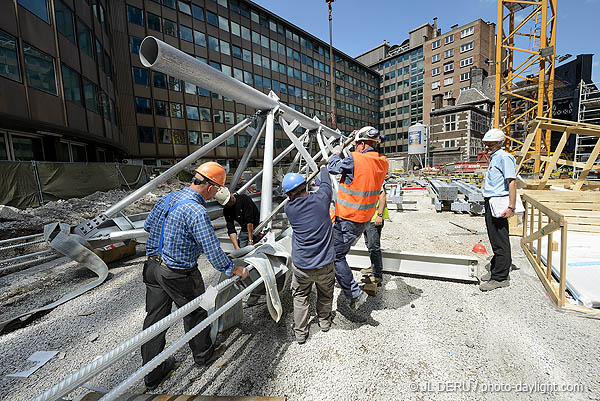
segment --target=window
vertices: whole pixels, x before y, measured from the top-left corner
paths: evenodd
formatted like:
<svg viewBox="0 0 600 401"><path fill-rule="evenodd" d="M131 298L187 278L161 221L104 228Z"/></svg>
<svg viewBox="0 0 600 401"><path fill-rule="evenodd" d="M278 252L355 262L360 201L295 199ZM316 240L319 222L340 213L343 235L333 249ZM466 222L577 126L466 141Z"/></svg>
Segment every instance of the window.
<svg viewBox="0 0 600 401"><path fill-rule="evenodd" d="M142 26L144 26L144 23L143 14L142 10L136 7L130 6L132 5L127 5L127 13L128 21L135 24Z"/></svg>
<svg viewBox="0 0 600 401"><path fill-rule="evenodd" d="M461 93L466 90L470 89L470 87L468 86L466 87L460 88L460 91Z"/></svg>
<svg viewBox="0 0 600 401"><path fill-rule="evenodd" d="M227 32L229 32L229 27L228 20L225 18L221 16L218 16L218 20L219 28Z"/></svg>
<svg viewBox="0 0 600 401"><path fill-rule="evenodd" d="M158 142L161 144L170 144L172 143L171 138L171 132L169 129L165 128L158 128Z"/></svg>
<svg viewBox="0 0 600 401"><path fill-rule="evenodd" d="M226 8L227 8L227 0L217 0L217 3L222 6Z"/></svg>
<svg viewBox="0 0 600 401"><path fill-rule="evenodd" d="M448 58L453 57L454 53L454 49L449 49L444 52L444 58Z"/></svg>
<svg viewBox="0 0 600 401"><path fill-rule="evenodd" d="M171 102L170 105L170 113L171 117L176 118L183 118L183 105L180 103L175 103Z"/></svg>
<svg viewBox="0 0 600 401"><path fill-rule="evenodd" d="M204 132L202 134L202 145L205 145L212 141L212 133L208 133Z"/></svg>
<svg viewBox="0 0 600 401"><path fill-rule="evenodd" d="M224 121L224 115L223 110L219 110L215 109L214 112L213 117L213 121L216 123L223 123Z"/></svg>
<svg viewBox="0 0 600 401"><path fill-rule="evenodd" d="M444 44L449 44L453 42L454 42L454 34L452 34L448 35L448 36L444 38Z"/></svg>
<svg viewBox="0 0 600 401"><path fill-rule="evenodd" d="M181 90L181 80L171 76L169 76L169 89L173 91L177 91L180 92Z"/></svg>
<svg viewBox="0 0 600 401"><path fill-rule="evenodd" d="M186 2L179 0L178 3L179 11L189 15L192 15L190 4Z"/></svg>
<svg viewBox="0 0 600 401"><path fill-rule="evenodd" d="M92 48L92 43L90 30L87 27L81 20L77 19L77 29L78 41L79 49L88 55L88 56L93 57ZM130 40L131 42L131 37Z"/></svg>
<svg viewBox="0 0 600 401"><path fill-rule="evenodd" d="M15 160L19 161L40 160L44 160L42 142L41 138L26 137L22 136L12 135L12 141L15 159Z"/></svg>
<svg viewBox="0 0 600 401"><path fill-rule="evenodd" d="M210 50L219 51L219 40L216 38L209 35L208 38L208 47Z"/></svg>
<svg viewBox="0 0 600 401"><path fill-rule="evenodd" d="M462 30L461 31L461 38L463 38L472 35L474 32L474 27L473 26L466 28Z"/></svg>
<svg viewBox="0 0 600 401"><path fill-rule="evenodd" d="M47 0L18 0L19 4L31 12L35 15L47 22L49 22L48 7Z"/></svg>
<svg viewBox="0 0 600 401"><path fill-rule="evenodd" d="M432 57L432 63L435 62L439 61L440 59L440 54L438 53L439 54L434 54Z"/></svg>
<svg viewBox="0 0 600 401"><path fill-rule="evenodd" d="M246 40L250 41L251 40L251 36L250 31L249 29L243 26L241 26L241 37Z"/></svg>
<svg viewBox="0 0 600 401"><path fill-rule="evenodd" d="M436 82L432 82L432 89L436 89L440 87L440 81L434 81Z"/></svg>
<svg viewBox="0 0 600 401"><path fill-rule="evenodd" d="M256 44L260 45L260 34L255 31L252 31L252 42Z"/></svg>
<svg viewBox="0 0 600 401"><path fill-rule="evenodd" d="M463 82L461 81L466 81L470 79L470 72L465 72L467 73L461 73L460 76L460 81Z"/></svg>
<svg viewBox="0 0 600 401"><path fill-rule="evenodd" d="M468 66L473 64L473 57L467 57L469 58L462 59L460 62L460 66L463 67Z"/></svg>
<svg viewBox="0 0 600 401"><path fill-rule="evenodd" d="M220 40L219 44L219 48L222 54L228 55L232 54L230 52L230 48L229 43L223 40Z"/></svg>
<svg viewBox="0 0 600 401"><path fill-rule="evenodd" d="M170 20L166 19L164 19L163 23L164 33L171 36L176 37L177 37L177 24L174 22Z"/></svg>
<svg viewBox="0 0 600 401"><path fill-rule="evenodd" d="M100 69L104 70L105 69L104 64L104 60L105 62L103 55L102 47L97 38L95 42L96 54L96 59L100 68Z"/></svg>
<svg viewBox="0 0 600 401"><path fill-rule="evenodd" d="M445 132L449 131L453 131L456 130L456 115L454 114L450 114L452 115L448 115L444 116L444 130Z"/></svg>
<svg viewBox="0 0 600 401"><path fill-rule="evenodd" d="M204 21L204 9L194 4L192 4L192 13L193 17L199 20Z"/></svg>
<svg viewBox="0 0 600 401"><path fill-rule="evenodd" d="M443 146L446 148L455 147L456 145L456 140L454 139L450 139L452 140L445 140Z"/></svg>
<svg viewBox="0 0 600 401"><path fill-rule="evenodd" d="M252 52L246 49L242 49L242 56L244 61L248 62L252 62Z"/></svg>
<svg viewBox="0 0 600 401"><path fill-rule="evenodd" d="M165 74L159 72L153 71L152 76L153 74L153 86L157 88L167 89L167 79Z"/></svg>
<svg viewBox="0 0 600 401"><path fill-rule="evenodd" d="M435 76L440 74L440 68L438 67L432 69L432 76Z"/></svg>
<svg viewBox="0 0 600 401"><path fill-rule="evenodd" d="M130 35L129 40L130 53L137 54L139 54L139 49L141 45L142 39L135 37L131 36ZM91 42L90 44L90 52L91 50Z"/></svg>
<svg viewBox="0 0 600 401"><path fill-rule="evenodd" d="M17 43L16 38L1 31L0 32L0 76L2 76L16 81L21 82L20 67L17 52Z"/></svg>
<svg viewBox="0 0 600 401"><path fill-rule="evenodd" d="M168 102L160 100L155 100L154 103L155 115L160 116L168 116Z"/></svg>
<svg viewBox="0 0 600 401"><path fill-rule="evenodd" d="M231 33L234 35L239 36L241 35L240 30L240 25L232 21L230 22L231 26Z"/></svg>
<svg viewBox="0 0 600 401"><path fill-rule="evenodd" d="M135 99L136 105L136 112L142 114L152 114L152 110L151 103L149 98L140 97L136 97Z"/></svg>
<svg viewBox="0 0 600 401"><path fill-rule="evenodd" d="M181 25L180 28L180 36L182 40L187 41L193 43L193 33L192 29L183 25Z"/></svg>
<svg viewBox="0 0 600 401"><path fill-rule="evenodd" d="M190 120L198 120L200 119L199 114L198 107L196 106L187 105L186 108L187 119Z"/></svg>
<svg viewBox="0 0 600 401"><path fill-rule="evenodd" d="M204 33L195 30L193 31L194 39L194 43L197 45L201 46L206 47L206 37Z"/></svg>
<svg viewBox="0 0 600 401"><path fill-rule="evenodd" d="M439 48L441 44L440 41L441 40L437 40L433 42L432 43L432 50L435 49Z"/></svg>
<svg viewBox="0 0 600 401"><path fill-rule="evenodd" d="M197 86L189 82L185 82L184 89L187 94L195 95L197 92Z"/></svg>
<svg viewBox="0 0 600 401"><path fill-rule="evenodd" d="M72 42L75 43L75 34L74 29L73 14L71 10L60 0L55 0L55 11L56 23L58 31L66 37Z"/></svg>
<svg viewBox="0 0 600 401"><path fill-rule="evenodd" d="M190 145L196 145L196 146L200 145L201 137L201 133L198 131L189 131L188 134L189 141Z"/></svg>
<svg viewBox="0 0 600 401"><path fill-rule="evenodd" d="M147 13L147 22L148 28L156 31L161 32L161 21L160 17L156 15L151 13Z"/></svg>
<svg viewBox="0 0 600 401"><path fill-rule="evenodd" d="M57 94L56 87L56 82L54 62L54 58L24 42L24 48L25 64L27 79L29 86L43 91L55 95Z"/></svg>
<svg viewBox="0 0 600 401"><path fill-rule="evenodd" d="M176 145L185 145L187 144L185 130L177 129L173 129L175 130L172 130L173 139L173 143Z"/></svg>
<svg viewBox="0 0 600 401"><path fill-rule="evenodd" d="M173 9L175 9L175 0L162 0L162 4Z"/></svg>
<svg viewBox="0 0 600 401"><path fill-rule="evenodd" d="M200 121L204 121L209 122L211 121L211 112L209 108L201 107L199 109L199 113Z"/></svg>
<svg viewBox="0 0 600 401"><path fill-rule="evenodd" d="M84 91L85 103L85 107L89 110L98 113L97 92L96 85L85 79L83 81Z"/></svg>
<svg viewBox="0 0 600 401"><path fill-rule="evenodd" d="M63 64L62 67L63 82L65 97L66 100L73 102L77 104L82 105L81 89L81 84L80 75L75 71L69 68Z"/></svg>
<svg viewBox="0 0 600 401"><path fill-rule="evenodd" d="M462 53L473 49L473 41L470 42L462 45L461 44L460 51Z"/></svg>
<svg viewBox="0 0 600 401"><path fill-rule="evenodd" d="M452 72L454 69L453 62L451 62L444 65L444 72Z"/></svg>
<svg viewBox="0 0 600 401"><path fill-rule="evenodd" d="M235 121L234 112L229 111L225 111L224 114L224 120L226 124L231 124L231 125L235 124Z"/></svg>
<svg viewBox="0 0 600 401"><path fill-rule="evenodd" d="M210 24L216 27L218 27L218 19L217 15L207 10L206 13L206 21Z"/></svg>
<svg viewBox="0 0 600 401"><path fill-rule="evenodd" d="M247 71L243 71L244 77L244 83L245 83L252 86L253 84L253 82L252 73Z"/></svg>
<svg viewBox="0 0 600 401"><path fill-rule="evenodd" d="M453 84L453 77L449 77L444 79L444 86L451 85Z"/></svg>
<svg viewBox="0 0 600 401"><path fill-rule="evenodd" d="M231 48L233 57L240 59L242 59L242 49L234 45L233 44Z"/></svg>

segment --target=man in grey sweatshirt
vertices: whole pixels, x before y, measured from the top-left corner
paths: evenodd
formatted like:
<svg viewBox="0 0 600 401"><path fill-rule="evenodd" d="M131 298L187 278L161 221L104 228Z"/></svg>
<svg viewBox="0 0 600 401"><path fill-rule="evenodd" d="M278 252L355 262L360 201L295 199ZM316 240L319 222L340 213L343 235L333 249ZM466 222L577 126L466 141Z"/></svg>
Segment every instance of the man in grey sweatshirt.
<svg viewBox="0 0 600 401"><path fill-rule="evenodd" d="M317 290L317 299L316 306L320 329L325 333L331 328L333 298L335 275L334 264L335 254L332 237L333 227L329 214L329 210L332 197L332 184L327 169L322 166L320 174L321 178L318 191L313 194L308 194L306 190L306 180L301 174L291 173L285 175L282 185L283 190L291 200L285 205L285 212L293 229L292 244L292 261L295 267L291 288L294 302L294 330L297 342L301 345L307 341L309 317L308 310L310 293L314 282Z"/></svg>

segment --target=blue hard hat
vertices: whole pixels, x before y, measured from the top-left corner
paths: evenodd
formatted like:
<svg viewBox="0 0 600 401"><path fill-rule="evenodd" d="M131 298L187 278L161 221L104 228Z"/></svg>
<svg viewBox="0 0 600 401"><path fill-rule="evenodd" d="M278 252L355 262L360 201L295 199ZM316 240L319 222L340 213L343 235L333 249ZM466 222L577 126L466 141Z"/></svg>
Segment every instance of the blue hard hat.
<svg viewBox="0 0 600 401"><path fill-rule="evenodd" d="M293 190L307 181L301 174L295 173L287 173L284 177L282 183L282 188L285 193L287 193Z"/></svg>

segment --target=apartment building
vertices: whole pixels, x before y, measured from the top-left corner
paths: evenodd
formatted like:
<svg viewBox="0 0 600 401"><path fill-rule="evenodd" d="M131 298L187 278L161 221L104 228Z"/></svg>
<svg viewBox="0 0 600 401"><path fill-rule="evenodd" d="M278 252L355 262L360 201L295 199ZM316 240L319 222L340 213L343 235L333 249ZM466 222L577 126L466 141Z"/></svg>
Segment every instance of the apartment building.
<svg viewBox="0 0 600 401"><path fill-rule="evenodd" d="M0 57L0 86L5 94L0 100L0 160L99 161L130 159L148 164L169 163L186 156L255 111L192 84L144 68L139 61L139 47L144 36L153 35L217 69L266 93L273 90L283 102L311 117L315 116L346 133L365 125L377 124L379 89L379 74L344 53L334 50L335 82L331 83L329 45L248 0L16 0L0 16L0 44L4 57ZM235 166L249 140L248 136L238 135L206 156ZM281 129L276 130L276 153L290 143ZM335 125L331 121L331 84L335 85ZM260 148L252 158L257 159L262 155ZM29 138L24 146L22 138Z"/></svg>
<svg viewBox="0 0 600 401"><path fill-rule="evenodd" d="M495 75L495 24L480 19L461 26L455 25L446 33L439 32L423 44L426 69L424 76L423 90L424 102L423 124L430 125L430 113L434 106L434 95L442 94L444 99L457 99L461 91L469 89L470 71L472 67L482 68L488 76Z"/></svg>

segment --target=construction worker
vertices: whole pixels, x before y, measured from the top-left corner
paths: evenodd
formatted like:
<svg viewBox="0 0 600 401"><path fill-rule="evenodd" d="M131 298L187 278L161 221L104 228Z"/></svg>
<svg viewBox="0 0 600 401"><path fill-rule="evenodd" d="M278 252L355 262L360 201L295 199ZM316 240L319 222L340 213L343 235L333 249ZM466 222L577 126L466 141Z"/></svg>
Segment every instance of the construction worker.
<svg viewBox="0 0 600 401"><path fill-rule="evenodd" d="M197 265L198 258L202 252L216 269L229 275L236 275L244 280L248 275L246 268L234 265L221 249L206 209L206 201L212 199L219 188L225 184L226 174L224 168L215 162L207 162L197 168L191 185L179 191L166 195L157 202L145 221L144 228L149 234L146 246L147 260L144 265L143 280L146 286L146 316L143 326L144 330L170 314L174 302L179 308L204 293L205 289L202 277ZM200 366L208 364L215 350L210 337L210 328L206 328L189 342L195 363ZM172 356L145 377L146 387L151 390L156 388L175 366L175 360ZM165 345L166 330L144 344L141 350L144 365L162 351ZM184 328L187 332L207 317L207 311L199 308L184 318Z"/></svg>
<svg viewBox="0 0 600 401"><path fill-rule="evenodd" d="M382 285L383 277L383 261L380 242L381 234L384 224L384 220L389 218L389 213L386 202L386 193L384 188L381 189L376 208L377 212L367 224L364 233L365 243L368 249L371 263L370 268L366 270L367 276L362 280L366 284L376 284L378 287Z"/></svg>
<svg viewBox="0 0 600 401"><path fill-rule="evenodd" d="M239 249L248 245L252 245L256 242L260 241L261 237L254 234L254 228L260 223L260 212L250 196L243 194L233 194L225 187L221 187L214 198L224 207L223 212L226 223L229 236L235 249ZM235 223L236 221L241 227L239 234L236 232Z"/></svg>
<svg viewBox="0 0 600 401"><path fill-rule="evenodd" d="M295 267L291 286L294 308L294 331L297 342L302 345L306 342L309 332L309 297L314 283L317 291L316 307L320 329L324 332L329 331L331 326L335 271L334 265L335 253L333 246L332 233L333 229L329 216L329 207L332 197L332 187L330 178L326 168L321 167L321 178L318 191L312 194L307 194L306 180L302 175L295 173L286 174L282 182L282 188L290 200L285 206L285 212L293 230L292 241L292 262Z"/></svg>
<svg viewBox="0 0 600 401"><path fill-rule="evenodd" d="M502 130L495 128L490 130L483 136L483 141L490 160L482 189L485 202L485 219L488 236L494 254L490 263L490 272L481 277L480 291L487 291L510 286L509 273L512 262L511 257L511 247L509 237L509 228L508 219L514 215L516 200L516 162L513 156L502 149L505 138ZM501 197L507 197L506 209L496 217L492 214L490 202L497 204Z"/></svg>
<svg viewBox="0 0 600 401"><path fill-rule="evenodd" d="M336 278L346 298L350 300L350 307L357 310L366 300L367 296L358 285L346 260L346 255L352 246L361 235L376 211L377 202L389 165L387 158L376 151L375 147L380 141L380 135L378 130L367 125L356 132L354 141L355 151L345 158L339 157L342 151L341 146L336 147L328 162L328 171L332 174L341 174L339 189L337 195L335 210L335 221L333 230Z"/></svg>

